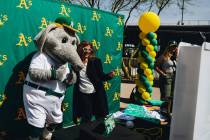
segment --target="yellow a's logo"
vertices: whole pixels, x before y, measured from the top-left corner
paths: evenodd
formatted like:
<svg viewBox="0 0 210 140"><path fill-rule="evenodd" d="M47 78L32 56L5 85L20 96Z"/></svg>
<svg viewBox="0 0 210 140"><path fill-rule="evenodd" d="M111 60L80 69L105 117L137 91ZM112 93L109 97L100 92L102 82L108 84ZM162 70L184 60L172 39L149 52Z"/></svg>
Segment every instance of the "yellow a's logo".
<svg viewBox="0 0 210 140"><path fill-rule="evenodd" d="M100 46L100 42L97 42L96 39L93 39L92 42L93 47L97 48L95 49L98 50L99 50Z"/></svg>
<svg viewBox="0 0 210 140"><path fill-rule="evenodd" d="M77 30L81 33L83 34L86 30L86 26L81 24L82 23L78 23L77 26Z"/></svg>
<svg viewBox="0 0 210 140"><path fill-rule="evenodd" d="M22 107L18 108L17 115L17 116L15 120L22 120L26 119L26 115L24 110Z"/></svg>
<svg viewBox="0 0 210 140"><path fill-rule="evenodd" d="M7 20L8 22L8 16L6 15L0 14L0 27L4 25Z"/></svg>
<svg viewBox="0 0 210 140"><path fill-rule="evenodd" d="M4 63L4 62L8 60L8 59L7 55L3 54L4 55L0 54L0 65L1 67Z"/></svg>
<svg viewBox="0 0 210 140"><path fill-rule="evenodd" d="M107 82L104 82L104 87L105 91L109 90L111 86L111 83Z"/></svg>
<svg viewBox="0 0 210 140"><path fill-rule="evenodd" d="M119 15L117 24L120 26L124 25L123 24L123 20L121 16L120 17Z"/></svg>
<svg viewBox="0 0 210 140"><path fill-rule="evenodd" d="M0 108L3 104L3 103L7 98L5 94L0 94Z"/></svg>
<svg viewBox="0 0 210 140"><path fill-rule="evenodd" d="M101 17L102 16L95 11L93 11L91 20L95 21L99 21L99 20Z"/></svg>
<svg viewBox="0 0 210 140"><path fill-rule="evenodd" d="M45 17L42 17L41 22L41 26L40 24L39 29L43 29L47 27L51 22L52 24L52 21L47 21Z"/></svg>
<svg viewBox="0 0 210 140"><path fill-rule="evenodd" d="M63 103L62 106L62 111L65 112L69 107L69 103Z"/></svg>
<svg viewBox="0 0 210 140"><path fill-rule="evenodd" d="M18 46L23 46L27 47L29 42L30 44L32 41L32 40L31 36L26 36L22 33L20 33L19 36L19 42L15 45Z"/></svg>
<svg viewBox="0 0 210 140"><path fill-rule="evenodd" d="M123 47L123 44L120 42L119 41L116 49L117 51L121 51Z"/></svg>
<svg viewBox="0 0 210 140"><path fill-rule="evenodd" d="M27 11L32 5L32 0L20 0L19 5L16 6L19 8L25 8Z"/></svg>
<svg viewBox="0 0 210 140"><path fill-rule="evenodd" d="M112 37L113 33L114 33L112 29L110 27L106 27L106 31L105 36L108 37Z"/></svg>
<svg viewBox="0 0 210 140"><path fill-rule="evenodd" d="M117 101L120 100L120 93L119 92L115 92L114 94L113 101Z"/></svg>
<svg viewBox="0 0 210 140"><path fill-rule="evenodd" d="M69 12L70 14L71 10L70 8L66 8L65 5L62 4L60 8L61 8L61 10L59 14L65 16L69 17Z"/></svg>
<svg viewBox="0 0 210 140"><path fill-rule="evenodd" d="M115 70L115 76L120 76L121 72L120 74L121 70L118 66Z"/></svg>
<svg viewBox="0 0 210 140"><path fill-rule="evenodd" d="M112 56L108 54L106 54L106 59L104 63L106 64L110 64L112 60Z"/></svg>

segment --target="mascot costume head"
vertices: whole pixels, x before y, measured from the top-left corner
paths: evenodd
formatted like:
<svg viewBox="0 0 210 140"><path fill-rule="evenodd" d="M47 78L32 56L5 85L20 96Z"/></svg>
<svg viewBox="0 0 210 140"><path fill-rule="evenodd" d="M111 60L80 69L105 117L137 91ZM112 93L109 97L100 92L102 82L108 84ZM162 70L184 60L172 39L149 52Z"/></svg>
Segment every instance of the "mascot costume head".
<svg viewBox="0 0 210 140"><path fill-rule="evenodd" d="M38 52L33 56L25 82L24 81L23 96L24 104L27 117L27 120L31 127L31 130L29 135L29 139L34 140L38 140L43 136L44 139L51 139L52 131L58 124L62 122L63 114L61 110L61 105L64 98L66 87L76 82L76 76L75 71L79 71L83 68L83 64L76 50L79 43L79 39L76 34L77 30L73 28L73 24L69 18L60 17L55 20L55 23L51 24L45 29L38 33L38 34L34 39L35 43L38 48ZM72 65L70 70L69 65Z"/></svg>

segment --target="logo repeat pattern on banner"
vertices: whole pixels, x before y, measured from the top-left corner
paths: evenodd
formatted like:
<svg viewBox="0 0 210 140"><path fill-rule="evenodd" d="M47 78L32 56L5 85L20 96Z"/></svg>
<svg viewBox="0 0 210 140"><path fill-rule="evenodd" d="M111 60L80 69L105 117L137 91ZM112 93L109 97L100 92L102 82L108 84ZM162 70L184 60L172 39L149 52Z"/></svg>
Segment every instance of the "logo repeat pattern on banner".
<svg viewBox="0 0 210 140"><path fill-rule="evenodd" d="M122 53L123 29L123 16L98 10L70 4L53 0L8 0L6 1L0 0L0 36L1 40L0 55L0 75L1 79L0 86L0 111L3 115L0 114L0 120L5 120L5 115L7 111L13 109L14 117L10 120L12 125L10 126L18 126L14 124L18 121L26 119L22 101L22 88L26 75L28 66L30 63L31 53L38 50L33 43L33 39L38 32L45 28L57 18L55 17L64 16L71 18L74 23L74 25L79 32L78 35L81 40L87 40L92 43L96 51L96 55L101 58L102 62L103 62L104 72L108 72L114 69L116 74L114 79L110 81L104 82L104 86L107 93L110 113L117 111L119 108L120 81L121 81L120 73ZM62 108L64 112L64 126L72 125L72 86L67 91L67 93ZM6 120L5 123L9 123Z"/></svg>

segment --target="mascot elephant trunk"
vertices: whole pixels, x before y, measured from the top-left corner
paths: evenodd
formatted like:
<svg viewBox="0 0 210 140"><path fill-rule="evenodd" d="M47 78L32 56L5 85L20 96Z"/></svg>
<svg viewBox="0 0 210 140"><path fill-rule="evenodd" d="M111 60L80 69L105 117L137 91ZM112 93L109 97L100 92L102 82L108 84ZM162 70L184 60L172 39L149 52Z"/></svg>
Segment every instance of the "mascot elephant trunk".
<svg viewBox="0 0 210 140"><path fill-rule="evenodd" d="M68 54L70 53L67 52L71 52L75 51L75 53L71 53L69 54L71 55L66 55L65 59L66 57L67 63L68 61L71 65L72 64L74 70L77 71L81 70L84 66L84 65L81 60L79 56L76 52L76 50L71 50L72 48L71 49L67 48L63 50L67 50L65 52ZM72 54L76 54L77 55L72 55Z"/></svg>
<svg viewBox="0 0 210 140"><path fill-rule="evenodd" d="M56 60L61 62L59 63L66 63L66 62L72 65L73 69L76 71L78 71L82 69L84 65L81 60L79 56L76 51L76 48L74 46L70 45L66 46L68 47L64 46L62 48L58 49L53 49L50 51L46 50L48 55L49 55L55 59Z"/></svg>

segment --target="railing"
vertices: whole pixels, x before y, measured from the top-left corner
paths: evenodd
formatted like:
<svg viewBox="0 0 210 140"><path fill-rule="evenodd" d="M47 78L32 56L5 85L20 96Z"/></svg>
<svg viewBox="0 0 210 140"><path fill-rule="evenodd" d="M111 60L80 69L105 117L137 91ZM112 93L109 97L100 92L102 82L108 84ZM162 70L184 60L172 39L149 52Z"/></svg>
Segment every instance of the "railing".
<svg viewBox="0 0 210 140"><path fill-rule="evenodd" d="M137 59L138 58L123 57L122 74L121 72L122 82L125 83L134 83L136 79L139 79L137 70L138 70L139 65ZM153 73L154 77L154 85L152 86L157 87L158 87L159 74L154 70L153 72L155 73Z"/></svg>
<svg viewBox="0 0 210 140"><path fill-rule="evenodd" d="M122 74L122 82L130 82L132 83L136 80L134 79L138 79L137 75L138 63L136 58L124 57L123 58L123 66L122 71L123 69Z"/></svg>
<svg viewBox="0 0 210 140"><path fill-rule="evenodd" d="M210 20L183 20L183 24L184 23L183 25L205 25L210 25ZM160 24L162 25L182 25L181 23L181 21L176 22L178 23L172 22L164 22Z"/></svg>

